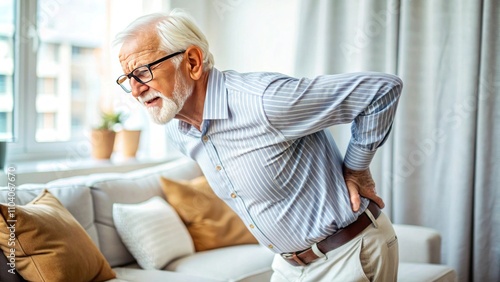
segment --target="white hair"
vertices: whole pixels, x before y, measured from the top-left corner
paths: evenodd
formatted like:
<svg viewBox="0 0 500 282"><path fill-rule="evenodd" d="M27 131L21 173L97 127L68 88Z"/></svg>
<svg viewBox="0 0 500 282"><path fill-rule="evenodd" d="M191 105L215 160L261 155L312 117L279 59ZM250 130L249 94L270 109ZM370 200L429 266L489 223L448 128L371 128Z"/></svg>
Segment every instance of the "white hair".
<svg viewBox="0 0 500 282"><path fill-rule="evenodd" d="M122 44L126 41L132 39L142 32L149 30L152 25L156 24L157 33L159 40L159 50L163 50L167 53L171 53L185 50L192 45L198 46L202 50L203 56L203 69L206 70L212 69L214 62L213 56L209 50L209 44L205 36L197 26L193 18L185 12L179 9L174 9L170 14L158 13L151 14L139 17L131 23L121 32L116 35L113 45L117 45ZM181 61L181 57L172 58L172 62L177 68Z"/></svg>

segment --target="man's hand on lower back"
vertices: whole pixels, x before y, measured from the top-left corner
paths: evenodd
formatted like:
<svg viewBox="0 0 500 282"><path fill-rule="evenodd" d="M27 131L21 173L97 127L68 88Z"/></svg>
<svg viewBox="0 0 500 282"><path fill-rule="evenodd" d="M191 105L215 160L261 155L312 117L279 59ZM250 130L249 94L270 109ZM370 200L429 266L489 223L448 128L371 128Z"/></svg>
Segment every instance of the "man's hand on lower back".
<svg viewBox="0 0 500 282"><path fill-rule="evenodd" d="M349 192L352 210L355 212L359 210L360 204L360 196L367 198L373 201L382 209L385 205L383 201L376 193L375 187L375 183L372 177L369 169L364 170L360 171L357 171L347 168L344 164L343 169L343 173L346 184Z"/></svg>

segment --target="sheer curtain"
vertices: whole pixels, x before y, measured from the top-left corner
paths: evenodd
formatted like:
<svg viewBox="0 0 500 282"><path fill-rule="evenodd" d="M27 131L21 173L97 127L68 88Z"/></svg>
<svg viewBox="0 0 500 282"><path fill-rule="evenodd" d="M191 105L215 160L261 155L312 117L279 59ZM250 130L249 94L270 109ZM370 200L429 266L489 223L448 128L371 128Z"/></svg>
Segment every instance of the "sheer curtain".
<svg viewBox="0 0 500 282"><path fill-rule="evenodd" d="M320 0L314 1L302 0L300 10L299 38L296 69L297 75L311 76L319 74L358 71L379 71L397 74L404 80L404 88L391 138L379 151L371 167L379 190L387 204L386 211L395 223L414 224L437 228L443 236L442 261L457 270L460 281L500 281L500 195L499 191L500 181L500 67L500 6L497 0L470 1L423 0L419 1L403 0L372 1L354 0ZM348 126L332 129L343 147L349 134Z"/></svg>

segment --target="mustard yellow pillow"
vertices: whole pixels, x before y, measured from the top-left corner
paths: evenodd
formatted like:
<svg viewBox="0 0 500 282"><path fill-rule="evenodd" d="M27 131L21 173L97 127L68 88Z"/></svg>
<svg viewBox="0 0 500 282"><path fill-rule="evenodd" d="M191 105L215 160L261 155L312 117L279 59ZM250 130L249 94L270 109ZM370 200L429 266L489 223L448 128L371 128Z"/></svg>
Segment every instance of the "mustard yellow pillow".
<svg viewBox="0 0 500 282"><path fill-rule="evenodd" d="M253 236L233 210L214 194L205 177L200 177L188 182L178 182L161 177L162 188L167 200L179 215L185 224L193 240L196 251L200 251L235 245L258 243Z"/></svg>
<svg viewBox="0 0 500 282"><path fill-rule="evenodd" d="M71 214L47 189L40 195L27 205L17 206L9 211L9 206L5 204L0 204L0 246L9 261L15 254L15 268L23 278L29 281L104 281L114 278L115 274L103 256L83 228ZM14 213L16 222L8 221L12 219ZM14 241L8 239L14 237Z"/></svg>

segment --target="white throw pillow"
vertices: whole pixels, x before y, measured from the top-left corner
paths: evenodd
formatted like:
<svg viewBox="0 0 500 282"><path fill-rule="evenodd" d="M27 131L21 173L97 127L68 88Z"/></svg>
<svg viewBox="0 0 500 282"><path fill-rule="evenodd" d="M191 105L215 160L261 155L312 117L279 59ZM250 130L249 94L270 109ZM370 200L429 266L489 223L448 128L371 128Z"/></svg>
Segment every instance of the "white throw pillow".
<svg viewBox="0 0 500 282"><path fill-rule="evenodd" d="M156 196L146 201L136 204L121 204L117 203L113 204L113 218L117 231L125 245L143 269L162 269L173 259L194 253L194 247L193 242L187 229L173 208L161 197Z"/></svg>

